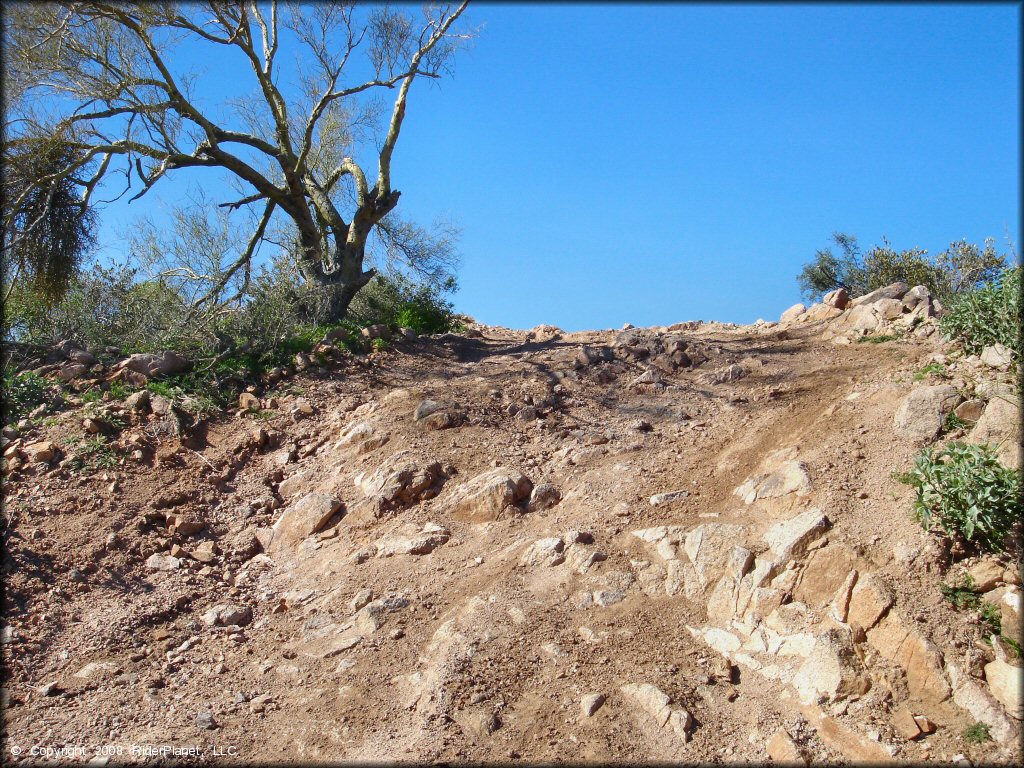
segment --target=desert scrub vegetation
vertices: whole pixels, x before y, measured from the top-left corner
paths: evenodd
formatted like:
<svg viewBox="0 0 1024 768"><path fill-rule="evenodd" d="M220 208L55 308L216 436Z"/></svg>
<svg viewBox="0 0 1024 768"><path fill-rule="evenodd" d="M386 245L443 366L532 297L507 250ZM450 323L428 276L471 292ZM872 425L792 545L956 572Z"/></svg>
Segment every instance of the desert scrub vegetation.
<svg viewBox="0 0 1024 768"><path fill-rule="evenodd" d="M996 250L994 238L987 238L982 247L963 240L953 241L943 252L933 255L918 247L897 251L886 239L863 252L854 235L836 232L830 238L838 248L838 254L828 247L818 250L812 260L804 265L797 277L803 296L815 302L826 293L841 286L845 287L852 297L860 296L887 285L900 281L912 285L926 285L931 293L945 304L990 282L1007 266L1007 257Z"/></svg>
<svg viewBox="0 0 1024 768"><path fill-rule="evenodd" d="M908 472L897 476L898 480L914 488L916 493L913 508L914 518L928 531L937 526L953 539L960 538L984 551L993 552L1007 552L1010 536L1015 533L1023 510L1020 498L1021 483L1019 472L1003 466L990 446L953 441L939 451L929 446L916 456L913 468Z"/></svg>
<svg viewBox="0 0 1024 768"><path fill-rule="evenodd" d="M991 281L979 288L957 297L940 320L940 329L949 340L960 340L967 354L979 354L985 347L999 343L1012 350L1015 360L1019 363L1022 355L1020 302L1021 280L1021 266L1016 266L1004 270Z"/></svg>
<svg viewBox="0 0 1024 768"><path fill-rule="evenodd" d="M59 388L44 378L30 371L16 373L12 370L6 370L3 376L3 389L2 412L4 424L13 423L23 418L39 406L50 403L58 396Z"/></svg>

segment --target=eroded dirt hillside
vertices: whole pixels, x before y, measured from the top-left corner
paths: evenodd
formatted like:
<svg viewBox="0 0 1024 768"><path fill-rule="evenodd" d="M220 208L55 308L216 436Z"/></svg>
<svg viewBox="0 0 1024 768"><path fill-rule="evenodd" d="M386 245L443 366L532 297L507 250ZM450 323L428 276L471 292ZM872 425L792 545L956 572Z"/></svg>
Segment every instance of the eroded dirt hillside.
<svg viewBox="0 0 1024 768"><path fill-rule="evenodd" d="M482 327L470 333L412 340L330 370L312 368L250 399L251 410L212 419L182 444L141 397L122 405L124 460L108 469L76 470L61 462L61 438L82 424L76 411L21 441L25 465L5 480L6 499L4 760L24 759L39 749L109 748L112 763L143 759L138 747L198 746L204 761L592 761L935 760L1012 761L1019 757L1019 721L984 672L997 662L1021 670L982 640L982 628L941 598L951 553L910 518L912 491L894 480L922 444L894 427L894 415L911 393L939 382L914 375L943 351L935 336L872 344L835 344L820 321L740 327L709 324L573 334ZM1017 566L988 560L996 600L1020 594ZM952 383L965 389L1009 375L962 364ZM977 720L988 722L993 741L967 744L961 732ZM57 455L30 447L49 439Z"/></svg>

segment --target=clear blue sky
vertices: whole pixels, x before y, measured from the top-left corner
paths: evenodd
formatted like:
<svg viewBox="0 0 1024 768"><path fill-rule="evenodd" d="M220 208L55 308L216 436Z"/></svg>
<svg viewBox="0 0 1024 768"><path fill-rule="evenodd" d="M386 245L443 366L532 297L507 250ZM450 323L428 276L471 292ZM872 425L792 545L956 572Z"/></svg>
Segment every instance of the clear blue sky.
<svg viewBox="0 0 1024 768"><path fill-rule="evenodd" d="M898 248L919 246L936 253L954 239L995 237L1005 251L1006 231L1020 250L1020 7L1016 5L881 5L476 4L467 19L484 27L473 48L457 60L455 77L438 84L416 82L392 169L403 213L425 224L438 215L450 215L462 228L460 286L454 306L482 322L522 328L548 322L569 330L707 319L740 322L774 318L800 298L794 275L835 230L853 233L865 247L886 236Z"/></svg>

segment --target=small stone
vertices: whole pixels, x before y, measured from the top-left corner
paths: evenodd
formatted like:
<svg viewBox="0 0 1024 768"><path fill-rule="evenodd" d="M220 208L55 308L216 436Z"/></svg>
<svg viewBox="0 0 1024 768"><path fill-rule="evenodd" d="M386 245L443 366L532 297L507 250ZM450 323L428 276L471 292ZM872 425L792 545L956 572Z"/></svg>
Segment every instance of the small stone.
<svg viewBox="0 0 1024 768"><path fill-rule="evenodd" d="M958 419L969 424L974 424L978 422L984 413L985 405L985 401L980 399L971 399L960 404L954 409L954 413Z"/></svg>
<svg viewBox="0 0 1024 768"><path fill-rule="evenodd" d="M605 695L598 693L594 693L583 696L581 700L581 710L584 717L590 717L594 715L598 709L602 706L606 699Z"/></svg>
<svg viewBox="0 0 1024 768"><path fill-rule="evenodd" d="M357 611L372 601L374 594L371 589L364 589L357 592L350 603L350 607L353 612Z"/></svg>
<svg viewBox="0 0 1024 768"><path fill-rule="evenodd" d="M224 604L220 604L213 607L202 616L203 622L210 626L247 626L252 620L252 609L247 606L241 607Z"/></svg>
<svg viewBox="0 0 1024 768"><path fill-rule="evenodd" d="M769 756L773 762L787 764L800 763L807 764L807 760L801 752L792 738L784 728L779 728L768 741L767 750Z"/></svg>
<svg viewBox="0 0 1024 768"><path fill-rule="evenodd" d="M980 358L982 363L992 368L1004 370L1009 367L1013 360L1012 353L1010 349L1000 343L993 344L995 345L985 347L982 352Z"/></svg>
<svg viewBox="0 0 1024 768"><path fill-rule="evenodd" d="M273 697L269 694L261 694L252 698L249 702L250 711L254 713L263 713L273 702Z"/></svg>
<svg viewBox="0 0 1024 768"><path fill-rule="evenodd" d="M665 506L685 498L689 496L689 490L678 490L674 491L656 494L650 497L650 504L656 507Z"/></svg>
<svg viewBox="0 0 1024 768"><path fill-rule="evenodd" d="M197 727L206 730L213 730L217 728L218 724L215 720L211 712L207 711L202 711L197 716L195 722Z"/></svg>
<svg viewBox="0 0 1024 768"><path fill-rule="evenodd" d="M987 592L995 588L1002 579L1004 568L999 562L991 558L985 558L969 568L967 572L973 582L973 587L976 592L982 593Z"/></svg>
<svg viewBox="0 0 1024 768"><path fill-rule="evenodd" d="M535 486L530 494L529 507L530 511L540 511L554 506L559 503L561 496L559 490L552 483L542 482Z"/></svg>
<svg viewBox="0 0 1024 768"><path fill-rule="evenodd" d="M892 719L892 723L897 732L905 739L910 740L918 739L922 734L920 729L912 713L906 706L899 708L893 712Z"/></svg>
<svg viewBox="0 0 1024 768"><path fill-rule="evenodd" d="M250 392L242 392L239 396L239 408L244 411L251 410L260 410L260 399Z"/></svg>
<svg viewBox="0 0 1024 768"><path fill-rule="evenodd" d="M56 448L52 442L48 441L39 441L24 446L23 450L30 460L40 462L47 462L53 459L56 453Z"/></svg>
<svg viewBox="0 0 1024 768"><path fill-rule="evenodd" d="M919 715L915 715L914 720L921 733L926 735L934 733L936 730L936 725L925 716Z"/></svg>
<svg viewBox="0 0 1024 768"><path fill-rule="evenodd" d="M155 553L147 559L145 564L147 569L153 571L170 571L179 569L181 565L181 560L171 555L164 555L159 553Z"/></svg>
<svg viewBox="0 0 1024 768"><path fill-rule="evenodd" d="M57 682L52 682L41 685L36 689L41 696L48 697L57 695L61 690Z"/></svg>

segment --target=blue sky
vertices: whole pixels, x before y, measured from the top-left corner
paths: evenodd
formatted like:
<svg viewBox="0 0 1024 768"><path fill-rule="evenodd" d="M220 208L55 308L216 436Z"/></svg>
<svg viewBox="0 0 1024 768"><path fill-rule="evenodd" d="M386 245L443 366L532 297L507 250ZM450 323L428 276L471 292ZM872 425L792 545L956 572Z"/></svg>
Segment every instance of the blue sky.
<svg viewBox="0 0 1024 768"><path fill-rule="evenodd" d="M468 11L468 22L485 25L472 48L458 59L454 79L415 85L393 167L393 184L403 192L401 211L422 223L447 215L461 226L463 259L455 307L482 322L523 328L546 322L571 330L706 319L740 322L774 318L800 298L794 275L835 230L855 234L865 247L886 236L898 249L919 246L936 253L954 239L996 237L1004 250L1007 230L1020 251L1020 7L1016 5L883 5L478 4Z"/></svg>

